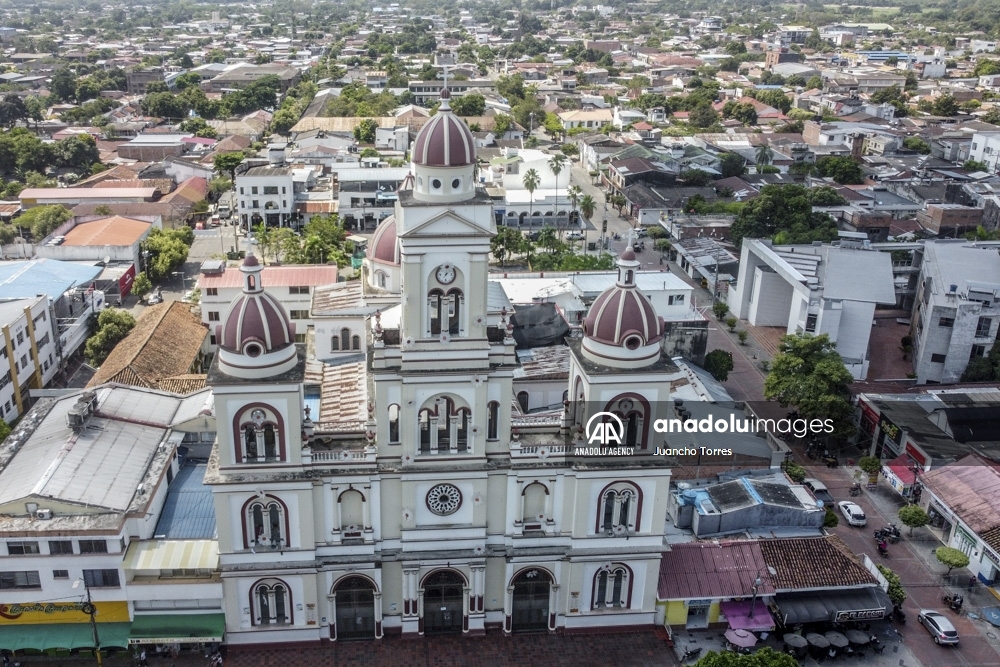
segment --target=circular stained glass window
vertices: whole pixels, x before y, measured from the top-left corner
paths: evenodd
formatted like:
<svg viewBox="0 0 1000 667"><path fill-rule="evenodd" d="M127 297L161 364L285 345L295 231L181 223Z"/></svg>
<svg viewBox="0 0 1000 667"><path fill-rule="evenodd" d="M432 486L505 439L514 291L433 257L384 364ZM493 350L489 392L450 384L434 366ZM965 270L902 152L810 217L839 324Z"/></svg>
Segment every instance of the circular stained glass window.
<svg viewBox="0 0 1000 667"><path fill-rule="evenodd" d="M460 490L452 484L439 484L430 489L427 495L426 502L429 509L434 513L438 515L444 516L452 514L458 510L462 502L462 496Z"/></svg>

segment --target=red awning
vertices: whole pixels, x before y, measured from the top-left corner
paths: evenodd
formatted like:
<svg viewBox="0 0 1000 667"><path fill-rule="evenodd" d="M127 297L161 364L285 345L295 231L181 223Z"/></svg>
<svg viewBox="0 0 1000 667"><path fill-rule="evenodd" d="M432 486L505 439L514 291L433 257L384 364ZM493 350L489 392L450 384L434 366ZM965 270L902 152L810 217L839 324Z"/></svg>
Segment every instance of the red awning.
<svg viewBox="0 0 1000 667"><path fill-rule="evenodd" d="M772 631L775 627L775 623L764 601L758 598L753 608L753 615L749 616L753 601L725 601L720 603L720 610L726 617L731 629L742 629L752 631Z"/></svg>
<svg viewBox="0 0 1000 667"><path fill-rule="evenodd" d="M885 464L900 481L906 486L912 485L915 481L915 474L912 468L914 464L907 455L903 454Z"/></svg>

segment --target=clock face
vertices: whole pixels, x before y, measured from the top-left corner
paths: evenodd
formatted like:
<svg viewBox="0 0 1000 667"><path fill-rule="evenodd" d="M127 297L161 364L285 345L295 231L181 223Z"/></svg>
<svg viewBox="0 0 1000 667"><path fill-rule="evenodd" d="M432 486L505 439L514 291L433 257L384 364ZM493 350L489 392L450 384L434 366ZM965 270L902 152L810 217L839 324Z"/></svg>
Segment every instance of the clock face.
<svg viewBox="0 0 1000 667"><path fill-rule="evenodd" d="M451 265L445 264L438 268L435 275L438 282L442 284L449 284L455 280L456 276L455 268Z"/></svg>

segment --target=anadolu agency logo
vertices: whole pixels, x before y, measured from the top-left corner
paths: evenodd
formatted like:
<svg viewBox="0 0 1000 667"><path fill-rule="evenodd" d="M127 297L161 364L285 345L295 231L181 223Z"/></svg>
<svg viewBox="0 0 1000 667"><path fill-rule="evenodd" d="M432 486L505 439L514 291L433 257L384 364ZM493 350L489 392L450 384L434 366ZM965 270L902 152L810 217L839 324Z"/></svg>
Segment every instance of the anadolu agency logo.
<svg viewBox="0 0 1000 667"><path fill-rule="evenodd" d="M625 439L625 426L620 416L610 412L597 412L588 419L585 428L587 446L575 448L575 455L592 456L631 455L635 448L622 446Z"/></svg>

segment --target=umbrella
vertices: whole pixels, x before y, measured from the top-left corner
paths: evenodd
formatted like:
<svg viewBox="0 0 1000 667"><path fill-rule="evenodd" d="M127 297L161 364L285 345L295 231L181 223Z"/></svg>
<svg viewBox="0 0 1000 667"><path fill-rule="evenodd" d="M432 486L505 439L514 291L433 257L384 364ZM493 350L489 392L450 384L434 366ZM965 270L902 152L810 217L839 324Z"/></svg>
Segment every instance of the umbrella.
<svg viewBox="0 0 1000 667"><path fill-rule="evenodd" d="M836 647L841 648L848 646L849 642L847 637L839 632L835 631L829 631L825 633L825 637L829 642L832 645Z"/></svg>
<svg viewBox="0 0 1000 667"><path fill-rule="evenodd" d="M732 644L738 647L745 648L749 648L755 646L757 642L757 637L752 633L746 630L740 629L730 629L725 632L725 638Z"/></svg>
<svg viewBox="0 0 1000 667"><path fill-rule="evenodd" d="M830 643L827 638L822 635L815 633L810 633L806 635L806 639L808 643L818 648L825 648L829 647Z"/></svg>
<svg viewBox="0 0 1000 667"><path fill-rule="evenodd" d="M849 629L844 634L851 643L859 645L865 645L870 642L870 638L868 634L856 629Z"/></svg>
<svg viewBox="0 0 1000 667"><path fill-rule="evenodd" d="M806 638L798 634L790 633L784 635L783 640L785 643L792 647L799 648L805 648L808 644Z"/></svg>

